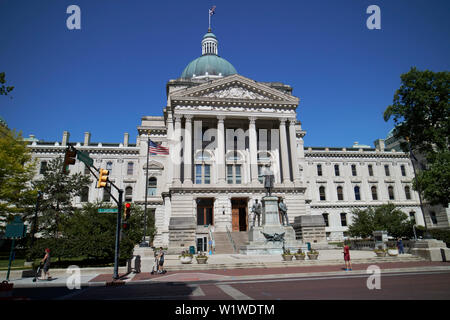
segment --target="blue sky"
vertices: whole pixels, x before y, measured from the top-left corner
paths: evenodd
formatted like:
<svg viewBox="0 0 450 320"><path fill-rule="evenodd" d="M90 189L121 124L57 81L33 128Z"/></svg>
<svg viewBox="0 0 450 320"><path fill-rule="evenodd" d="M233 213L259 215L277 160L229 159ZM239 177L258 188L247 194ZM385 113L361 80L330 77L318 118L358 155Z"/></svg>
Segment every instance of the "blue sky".
<svg viewBox="0 0 450 320"><path fill-rule="evenodd" d="M450 70L450 1L382 0L252 1L218 0L172 1L121 0L0 0L0 71L6 71L8 83L15 86L12 99L0 96L0 114L11 127L22 131L24 135L35 134L37 138L49 141L60 141L64 130L70 131L70 141L83 141L84 131L91 131L93 142L122 142L124 132L129 132L134 144L141 116L161 114L166 102L166 81L179 77L187 64L201 54L201 40L208 27L208 10L213 4L217 6L212 28L219 41L219 54L233 64L239 74L258 81L279 81L293 86L293 95L301 98L297 116L306 132L305 146L350 146L355 142L372 145L375 139L384 138L394 123L382 119L383 111L392 101L395 90L400 86L400 74L407 72L411 66L436 71ZM68 30L66 26L66 9L71 3L81 7L81 30ZM381 30L367 30L367 7L374 4L381 8Z"/></svg>

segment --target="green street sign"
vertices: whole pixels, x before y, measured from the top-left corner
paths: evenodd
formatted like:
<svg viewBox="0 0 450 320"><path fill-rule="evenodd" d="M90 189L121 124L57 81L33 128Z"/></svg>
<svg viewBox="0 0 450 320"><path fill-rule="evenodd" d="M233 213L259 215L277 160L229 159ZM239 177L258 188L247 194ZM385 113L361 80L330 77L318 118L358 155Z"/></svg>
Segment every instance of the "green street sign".
<svg viewBox="0 0 450 320"><path fill-rule="evenodd" d="M83 152L77 150L77 159L83 162L87 165L91 167L93 166L94 159L93 161L92 157L91 159L87 153Z"/></svg>
<svg viewBox="0 0 450 320"><path fill-rule="evenodd" d="M26 233L26 227L19 216L15 216L13 222L8 224L6 227L5 238L7 238L16 239L25 237Z"/></svg>
<svg viewBox="0 0 450 320"><path fill-rule="evenodd" d="M98 208L98 213L118 213L118 209L116 208L100 208L99 210Z"/></svg>

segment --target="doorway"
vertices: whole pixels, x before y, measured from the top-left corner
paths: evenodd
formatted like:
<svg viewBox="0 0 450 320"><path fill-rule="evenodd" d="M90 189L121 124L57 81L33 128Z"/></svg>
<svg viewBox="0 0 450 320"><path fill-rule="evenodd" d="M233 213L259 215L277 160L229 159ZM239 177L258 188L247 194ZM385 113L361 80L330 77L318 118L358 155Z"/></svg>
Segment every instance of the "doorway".
<svg viewBox="0 0 450 320"><path fill-rule="evenodd" d="M248 199L246 198L233 198L232 200L231 198L232 210L232 231L247 231L248 229L248 205L247 207Z"/></svg>
<svg viewBox="0 0 450 320"><path fill-rule="evenodd" d="M214 199L212 198L199 198L195 201L197 201L197 225L214 225L213 216Z"/></svg>

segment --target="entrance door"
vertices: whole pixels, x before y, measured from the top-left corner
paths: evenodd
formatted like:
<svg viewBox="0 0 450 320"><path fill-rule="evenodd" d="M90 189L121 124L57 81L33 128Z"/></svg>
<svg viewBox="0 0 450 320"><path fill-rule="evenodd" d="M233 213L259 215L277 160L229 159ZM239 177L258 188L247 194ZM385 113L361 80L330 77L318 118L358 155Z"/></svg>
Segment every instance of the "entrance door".
<svg viewBox="0 0 450 320"><path fill-rule="evenodd" d="M248 227L248 221L247 202L248 202L246 198L233 198L235 199L231 199L232 205L232 231L247 231Z"/></svg>
<svg viewBox="0 0 450 320"><path fill-rule="evenodd" d="M199 198L201 199L197 199L197 225L214 225L213 216L213 203L214 199L208 198Z"/></svg>

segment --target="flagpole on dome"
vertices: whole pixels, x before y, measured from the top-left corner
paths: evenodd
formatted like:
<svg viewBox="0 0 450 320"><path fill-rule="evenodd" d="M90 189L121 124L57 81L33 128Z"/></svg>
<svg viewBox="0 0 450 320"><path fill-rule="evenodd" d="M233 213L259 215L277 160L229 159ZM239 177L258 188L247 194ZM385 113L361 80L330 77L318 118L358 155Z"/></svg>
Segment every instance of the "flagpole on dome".
<svg viewBox="0 0 450 320"><path fill-rule="evenodd" d="M143 239L139 246L142 247L147 247L150 245L146 242L147 224L147 207L148 187L148 167L150 144L150 130L148 130L147 133L147 146L146 153L147 151L146 170L146 175L145 194L144 215L144 232Z"/></svg>
<svg viewBox="0 0 450 320"><path fill-rule="evenodd" d="M211 16L215 14L215 10L216 6L215 5L210 9L209 10L209 25L208 32L211 32Z"/></svg>

